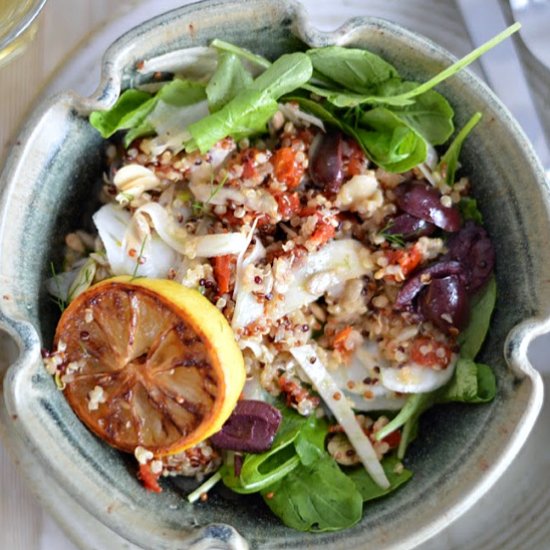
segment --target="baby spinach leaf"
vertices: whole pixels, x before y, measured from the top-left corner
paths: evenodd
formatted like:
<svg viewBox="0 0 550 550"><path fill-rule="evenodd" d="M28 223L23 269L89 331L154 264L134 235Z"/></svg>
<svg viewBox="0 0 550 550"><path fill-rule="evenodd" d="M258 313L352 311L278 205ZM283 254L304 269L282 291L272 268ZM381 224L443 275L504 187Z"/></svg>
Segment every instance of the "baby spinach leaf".
<svg viewBox="0 0 550 550"><path fill-rule="evenodd" d="M269 508L289 527L302 531L320 532L342 530L355 524L362 518L362 498L355 484L347 475L342 472L334 460L330 456L326 455L309 466L301 465L295 469L284 479L272 486L262 491L262 495Z"/></svg>
<svg viewBox="0 0 550 550"><path fill-rule="evenodd" d="M463 142L482 117L481 113L477 112L472 117L459 132L454 139L445 153L441 158L438 167L438 171L446 174L445 179L447 184L451 186L454 185L455 179L455 175L459 165L459 157Z"/></svg>
<svg viewBox="0 0 550 550"><path fill-rule="evenodd" d="M438 400L440 402L484 403L492 400L496 393L496 381L493 372L487 365L476 363L470 359L461 358L458 362L454 375L450 382L445 388Z"/></svg>
<svg viewBox="0 0 550 550"><path fill-rule="evenodd" d="M240 92L248 88L251 84L253 79L249 72L244 68L239 58L235 54L227 52L221 52L218 57L218 67L208 83L206 90L210 111L213 112L217 111L232 99Z"/></svg>
<svg viewBox="0 0 550 550"><path fill-rule="evenodd" d="M378 85L388 80L399 76L397 70L390 64L377 55L365 50L332 46L323 48L311 49L306 52L312 62L314 69L331 81L360 94L369 93Z"/></svg>
<svg viewBox="0 0 550 550"><path fill-rule="evenodd" d="M475 61L482 55L519 30L521 26L519 23L515 23L485 43L451 65L426 82L418 85L414 88L400 94L387 96L382 94L363 98L363 102L373 104L382 104L400 106L405 105L405 102L410 100L430 90L442 82L460 71Z"/></svg>
<svg viewBox="0 0 550 550"><path fill-rule="evenodd" d="M453 120L454 112L447 100L440 94L434 90L430 90L416 97L412 105L394 106L388 108L432 145L441 145L449 139L454 130ZM395 78L381 85L379 91L385 95L395 95L406 92L416 87L418 84L414 82L402 82Z"/></svg>
<svg viewBox="0 0 550 550"><path fill-rule="evenodd" d="M409 170L425 160L427 155L427 145L425 140L394 113L383 107L379 107L362 114L361 119L362 128L355 128L356 137L364 147L370 159L384 169L390 172L400 173ZM363 125L370 126L369 130L365 129Z"/></svg>
<svg viewBox="0 0 550 550"><path fill-rule="evenodd" d="M493 276L482 290L473 298L470 313L470 320L468 326L458 335L458 343L460 346L460 356L467 359L474 359L477 355L485 339L489 328L491 316L495 306L497 290L495 277Z"/></svg>
<svg viewBox="0 0 550 550"><path fill-rule="evenodd" d="M322 418L319 419L312 415L307 418L295 441L295 447L302 464L309 466L325 454L325 440L328 433L328 423L326 419Z"/></svg>
<svg viewBox="0 0 550 550"><path fill-rule="evenodd" d="M279 402L274 403L283 414L283 418L270 450L263 453L257 454L246 454L243 463L239 478L234 477L233 468L229 468L223 480L226 485L236 492L245 493L257 492L285 476L300 463L300 458L295 447L295 443L301 431L307 424L311 424L310 431L315 434L318 430L314 421L297 413ZM311 449L307 448L307 452L312 453Z"/></svg>
<svg viewBox="0 0 550 550"><path fill-rule="evenodd" d="M250 88L240 93L216 112L190 125L188 129L192 137L192 143L185 147L189 151L196 147L204 154L218 141L228 136L232 136L237 139L264 131L269 120L278 109L277 98L298 88L311 77L311 63L305 54L299 52L282 56L270 66L267 70L254 80Z"/></svg>
<svg viewBox="0 0 550 550"><path fill-rule="evenodd" d="M480 225L484 224L483 223L483 218L481 213L478 208L476 199L469 197L464 197L460 199L459 206L460 211L463 221L471 220Z"/></svg>
<svg viewBox="0 0 550 550"><path fill-rule="evenodd" d="M91 113L89 118L90 124L100 132L103 138L110 138L116 131L135 127L141 124L147 115L154 108L155 101L150 94L138 90L130 89L123 92L112 108L106 111L95 111Z"/></svg>
<svg viewBox="0 0 550 550"><path fill-rule="evenodd" d="M401 462L398 458L390 456L383 459L381 464L391 485L386 489L382 488L374 482L363 466L347 472L349 478L354 482L364 501L373 500L392 492L412 478L413 473L409 470L405 468L399 469Z"/></svg>
<svg viewBox="0 0 550 550"><path fill-rule="evenodd" d="M271 98L276 99L299 88L311 78L312 72L312 65L308 56L301 52L290 53L280 57L261 74L253 82L251 89L261 91L269 95Z"/></svg>
<svg viewBox="0 0 550 550"><path fill-rule="evenodd" d="M267 122L279 108L277 102L264 92L249 90L239 94L217 112L213 113L190 125L188 129L193 139L193 144L204 154L220 140L230 135L235 136L251 135L265 130ZM191 151L191 146L185 148Z"/></svg>

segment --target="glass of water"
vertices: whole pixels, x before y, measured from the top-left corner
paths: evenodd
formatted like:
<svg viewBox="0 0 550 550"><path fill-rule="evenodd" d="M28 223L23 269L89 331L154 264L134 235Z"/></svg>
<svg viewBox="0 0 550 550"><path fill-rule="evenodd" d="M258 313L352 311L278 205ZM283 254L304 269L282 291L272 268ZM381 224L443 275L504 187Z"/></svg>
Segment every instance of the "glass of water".
<svg viewBox="0 0 550 550"><path fill-rule="evenodd" d="M18 54L22 52L27 44L31 41L36 33L37 27L36 19L47 0L0 0L0 66L1 66Z"/></svg>

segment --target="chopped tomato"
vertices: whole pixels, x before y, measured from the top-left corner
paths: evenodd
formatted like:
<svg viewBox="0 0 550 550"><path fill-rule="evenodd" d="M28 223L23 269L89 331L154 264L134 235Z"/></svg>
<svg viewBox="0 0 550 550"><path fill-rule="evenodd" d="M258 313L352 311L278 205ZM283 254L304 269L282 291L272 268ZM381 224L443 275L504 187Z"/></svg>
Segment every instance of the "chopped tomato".
<svg viewBox="0 0 550 550"><path fill-rule="evenodd" d="M319 221L313 233L309 239L309 242L311 242L317 246L320 246L324 244L334 237L335 233L335 228L330 224L323 221Z"/></svg>
<svg viewBox="0 0 550 550"><path fill-rule="evenodd" d="M301 182L304 172L304 167L296 161L296 153L291 147L284 147L278 150L277 150L271 161L274 167L275 176L278 181L286 183L287 187L290 189L297 187Z"/></svg>
<svg viewBox="0 0 550 550"><path fill-rule="evenodd" d="M333 340L333 348L341 352L349 352L345 346L347 340L351 334L353 330L351 326L347 326L336 333Z"/></svg>
<svg viewBox="0 0 550 550"><path fill-rule="evenodd" d="M410 351L410 359L417 364L428 367L434 367L438 366L445 369L450 363L452 356L452 351L448 345L429 337L418 337L413 342Z"/></svg>
<svg viewBox="0 0 550 550"><path fill-rule="evenodd" d="M278 210L284 220L288 220L295 214L300 210L300 199L298 193L290 193L280 193L275 196L278 206Z"/></svg>
<svg viewBox="0 0 550 550"><path fill-rule="evenodd" d="M243 162L243 171L242 175L243 179L249 179L253 178L256 174L256 169L254 164L254 160L248 159Z"/></svg>
<svg viewBox="0 0 550 550"><path fill-rule="evenodd" d="M153 473L151 469L151 463L141 464L139 470L138 474L138 478L142 481L143 486L149 491L153 492L158 493L162 492L162 489L158 483L158 480L161 474L161 471L157 474Z"/></svg>
<svg viewBox="0 0 550 550"><path fill-rule="evenodd" d="M422 255L417 246L414 246L408 249L392 250L388 251L388 258L390 263L399 264L405 277L406 277L422 262Z"/></svg>
<svg viewBox="0 0 550 550"><path fill-rule="evenodd" d="M229 292L231 269L231 264L233 259L231 255L225 255L212 258L214 274L218 287L218 294L221 295Z"/></svg>
<svg viewBox="0 0 550 550"><path fill-rule="evenodd" d="M361 174L363 165L362 164L361 160L355 157L351 157L349 161L347 170L348 176L353 176Z"/></svg>
<svg viewBox="0 0 550 550"><path fill-rule="evenodd" d="M314 215L317 213L317 208L313 206L304 206L300 211L299 216L302 217L306 217Z"/></svg>
<svg viewBox="0 0 550 550"><path fill-rule="evenodd" d="M389 446L391 450L398 447L401 440L401 431L397 430L385 437L382 441L386 442Z"/></svg>

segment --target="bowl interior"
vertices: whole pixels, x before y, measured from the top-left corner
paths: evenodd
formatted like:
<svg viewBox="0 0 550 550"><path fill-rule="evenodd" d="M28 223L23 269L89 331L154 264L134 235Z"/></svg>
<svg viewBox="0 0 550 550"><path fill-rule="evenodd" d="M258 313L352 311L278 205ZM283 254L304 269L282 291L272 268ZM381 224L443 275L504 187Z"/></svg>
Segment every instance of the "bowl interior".
<svg viewBox="0 0 550 550"><path fill-rule="evenodd" d="M547 313L541 304L549 304L547 285L540 284L549 268L542 256L544 234L550 234L548 207L541 191L540 175L522 136L495 98L471 75L463 72L438 88L456 109L456 127L461 127L476 110L484 113L483 119L462 149L463 173L469 175L486 225L496 247L496 274L499 293L494 318L479 360L492 366L498 379L498 396L491 404L474 406L450 405L433 409L422 418L420 435L410 449L406 464L415 474L412 481L387 498L366 505L362 522L346 532L311 535L288 530L274 518L259 497L241 497L221 487L214 490L206 504L190 505L182 497L196 484L182 478L165 483L162 495L148 495L136 480L133 463L95 438L79 423L53 382L37 361L27 366L29 387L14 390L16 408L31 411L47 448L34 441L53 472L83 504L105 523L145 547L168 548L181 531L220 522L235 526L254 548L306 547L352 548L362 546L366 532L373 547L382 548L411 538L415 530L435 530L434 519L459 508L468 494L470 498L509 446L511 437L532 397L532 380L519 377L507 367L502 350L507 334L520 320ZM48 126L56 131L37 140L45 145L34 172L20 163L29 158L37 143L24 145L12 172L11 185L19 185L22 191L5 193L6 217L2 236L2 272L8 279L24 316L38 329L45 347L49 347L60 311L45 291L44 280L51 276L51 263L60 264L64 234L79 227L91 227L90 215L98 205L97 195L105 165L103 141L86 122L88 104L67 96L35 118L42 133ZM112 49L106 64L121 70L123 88L140 79L135 70L137 60L179 48L208 44L215 37L239 44L272 59L287 51L334 43L367 48L393 63L405 78L424 81L449 63L449 56L431 43L391 24L370 18L357 21L334 33L321 33L309 28L292 3L255 0L245 4L212 2L186 7L146 24L122 39ZM95 486L95 494L89 494L90 482ZM78 479L67 480L70 471ZM107 503L117 503L109 512Z"/></svg>

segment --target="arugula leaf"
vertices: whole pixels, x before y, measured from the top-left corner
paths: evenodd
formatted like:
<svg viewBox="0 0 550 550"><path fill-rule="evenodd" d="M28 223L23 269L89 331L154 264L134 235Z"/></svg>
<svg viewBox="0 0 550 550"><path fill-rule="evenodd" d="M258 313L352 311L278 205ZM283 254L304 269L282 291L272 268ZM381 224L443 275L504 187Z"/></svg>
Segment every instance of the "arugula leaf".
<svg viewBox="0 0 550 550"><path fill-rule="evenodd" d="M484 288L474 296L470 311L470 321L467 327L458 335L458 343L460 346L460 356L467 359L474 359L477 355L485 339L489 328L491 316L495 306L497 290L495 277L493 275Z"/></svg>
<svg viewBox="0 0 550 550"><path fill-rule="evenodd" d="M462 197L458 205L463 221L471 220L480 225L484 224L483 223L483 218L481 213L478 208L476 199L469 197Z"/></svg>
<svg viewBox="0 0 550 550"><path fill-rule="evenodd" d="M446 152L441 158L438 167L438 171L442 173L445 172L446 183L451 186L454 185L455 179L455 174L459 164L459 157L462 145L468 135L474 128L482 117L482 113L476 112L466 124L459 132L450 145Z"/></svg>
<svg viewBox="0 0 550 550"><path fill-rule="evenodd" d="M331 81L360 94L369 93L377 86L388 80L399 76L397 70L390 64L377 55L365 50L332 46L321 48L311 49L306 52L310 58L314 69Z"/></svg>
<svg viewBox="0 0 550 550"><path fill-rule="evenodd" d="M302 531L320 532L342 530L355 524L362 518L362 497L355 484L347 475L342 472L336 463L329 455L325 456L309 466L301 465L292 471L287 477L276 484L262 491L264 500L273 513L277 516L289 527Z"/></svg>
<svg viewBox="0 0 550 550"><path fill-rule="evenodd" d="M370 159L386 171L398 173L407 171L425 160L427 156L427 144L423 137L409 126L397 115L385 107L378 107L362 114L360 120L362 125L367 125L372 129L355 128L356 137L367 152Z"/></svg>
<svg viewBox="0 0 550 550"><path fill-rule="evenodd" d="M396 471L401 462L398 458L391 456L385 458L380 462L390 483L390 487L386 489L382 488L374 482L364 468L360 467L348 473L348 477L352 479L361 495L364 502L376 499L385 495L393 491L411 479L413 473L404 467L398 474Z"/></svg>
<svg viewBox="0 0 550 550"><path fill-rule="evenodd" d="M90 114L89 120L91 125L99 131L103 138L109 138L116 132L120 130L132 128L140 125L154 106L155 102L151 94L133 89L128 89L122 93L112 108L106 111L95 111Z"/></svg>
<svg viewBox="0 0 550 550"><path fill-rule="evenodd" d="M238 56L229 52L220 52L218 59L218 66L216 71L208 83L206 90L210 111L213 112L217 111L232 99L240 92L248 88L251 84L253 80L251 75L243 66Z"/></svg>
<svg viewBox="0 0 550 550"><path fill-rule="evenodd" d="M403 121L412 128L428 142L433 145L441 145L448 140L454 131L453 119L454 111L446 99L440 94L432 89L417 97L414 103L410 105L387 107ZM381 85L379 89L384 95L390 95L403 93L415 88L418 84L414 82L402 82L397 79L393 79Z"/></svg>

